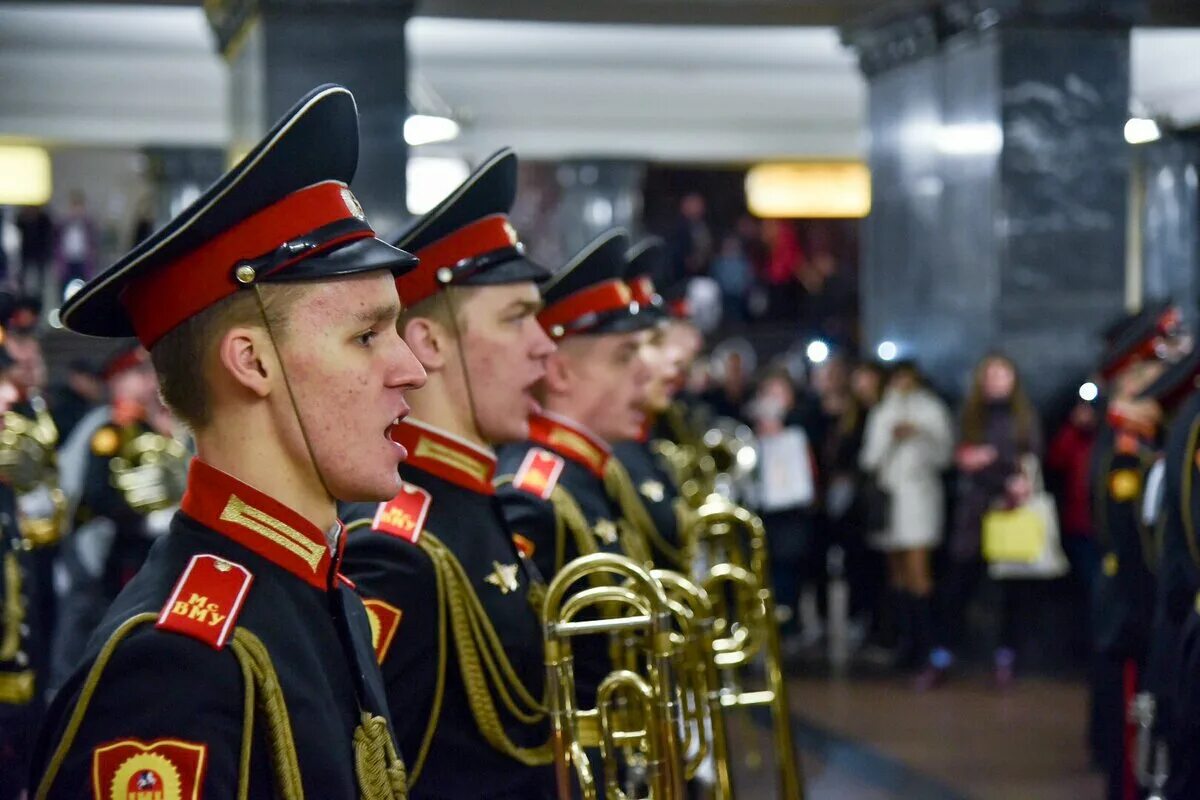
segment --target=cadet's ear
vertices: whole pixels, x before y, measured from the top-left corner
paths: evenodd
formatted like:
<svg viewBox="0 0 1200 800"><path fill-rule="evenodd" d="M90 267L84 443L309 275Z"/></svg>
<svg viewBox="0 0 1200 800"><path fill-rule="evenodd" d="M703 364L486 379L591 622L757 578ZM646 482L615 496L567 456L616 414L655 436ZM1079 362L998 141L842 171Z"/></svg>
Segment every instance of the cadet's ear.
<svg viewBox="0 0 1200 800"><path fill-rule="evenodd" d="M413 317L403 324L403 328L400 332L407 345L427 372L440 370L445 367L446 352L448 339L441 325L435 321L424 317Z"/></svg>
<svg viewBox="0 0 1200 800"><path fill-rule="evenodd" d="M257 327L240 326L231 328L221 338L218 345L218 359L223 369L228 372L235 382L259 397L269 396L272 371L278 369L275 351L271 346L265 331Z"/></svg>
<svg viewBox="0 0 1200 800"><path fill-rule="evenodd" d="M546 368L543 380L544 385L550 394L563 394L568 393L573 373L573 367L571 360L563 350L560 349L549 355L546 361Z"/></svg>

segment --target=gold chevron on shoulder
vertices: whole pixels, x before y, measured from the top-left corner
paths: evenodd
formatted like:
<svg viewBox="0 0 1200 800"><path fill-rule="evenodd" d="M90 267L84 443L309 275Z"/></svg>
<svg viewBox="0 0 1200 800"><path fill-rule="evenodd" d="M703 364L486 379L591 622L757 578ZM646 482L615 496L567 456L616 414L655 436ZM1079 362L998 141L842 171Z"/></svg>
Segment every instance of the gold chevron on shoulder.
<svg viewBox="0 0 1200 800"><path fill-rule="evenodd" d="M261 510L246 503L235 495L231 495L220 517L221 520L237 524L262 536L299 557L316 573L320 562L327 549L326 544L313 541L294 528Z"/></svg>

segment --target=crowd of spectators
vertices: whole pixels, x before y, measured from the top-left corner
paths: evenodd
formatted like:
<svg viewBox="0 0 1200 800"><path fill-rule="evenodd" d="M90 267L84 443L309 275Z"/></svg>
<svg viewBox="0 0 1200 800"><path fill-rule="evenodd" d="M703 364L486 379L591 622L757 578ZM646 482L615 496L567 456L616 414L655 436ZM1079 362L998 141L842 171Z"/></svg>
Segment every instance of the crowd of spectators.
<svg viewBox="0 0 1200 800"><path fill-rule="evenodd" d="M995 683L1002 688L1014 682L1019 654L1047 595L1039 587L1050 583L1072 606L1076 640L1086 642L1090 589L1099 566L1089 503L1088 466L1098 418L1092 404L1080 401L1045 445L1039 415L1023 389L1015 364L1001 353L988 354L973 370L963 402L956 410L927 383L915 363L858 362L836 353L817 365L790 358L758 369L753 349L743 339L723 342L689 377L689 400L716 415L738 421L754 433L760 450L755 501L768 529L785 649L794 656L829 656L829 582L844 581L849 587L849 637L854 656L913 673L916 689L931 690L952 676L960 655L990 653ZM983 545L984 518L994 510L1021 508L1044 483L1054 489L1063 546L1072 567L1069 576L1003 577L988 568ZM791 493L771 488L786 482Z"/></svg>

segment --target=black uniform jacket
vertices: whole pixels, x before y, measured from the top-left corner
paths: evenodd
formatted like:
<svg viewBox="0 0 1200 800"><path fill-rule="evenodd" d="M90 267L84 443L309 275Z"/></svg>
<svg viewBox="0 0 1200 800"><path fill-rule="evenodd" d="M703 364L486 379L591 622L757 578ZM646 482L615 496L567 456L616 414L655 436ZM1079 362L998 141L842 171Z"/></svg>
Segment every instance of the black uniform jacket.
<svg viewBox="0 0 1200 800"><path fill-rule="evenodd" d="M625 467L639 500L653 526L647 533L654 563L658 566L686 571L686 563L680 529L680 506L682 501L672 476L649 442L629 440L613 444L613 456Z"/></svg>
<svg viewBox="0 0 1200 800"><path fill-rule="evenodd" d="M372 617L375 644L404 760L410 768L410 798L537 798L551 795L553 778L546 766L528 766L489 743L469 700L461 651L475 674L485 676L487 659L506 659L528 696L542 705L544 678L542 635L535 604L542 587L512 540L493 494L494 454L424 423L408 419L394 430L393 437L407 447L410 456L400 469L405 486L398 498L386 504L344 504L340 515L348 528L344 572L354 583ZM528 749L548 743L549 723L540 711L536 722L521 723L505 708L490 677L473 683L484 691L511 743ZM489 646L470 633L472 620L495 630L496 642ZM486 618L468 613L475 600Z"/></svg>
<svg viewBox="0 0 1200 800"><path fill-rule="evenodd" d="M27 760L41 705L40 697L44 687L34 669L33 656L37 636L42 632L35 598L30 550L18 527L15 496L10 486L0 483L0 799L19 797L28 771Z"/></svg>
<svg viewBox="0 0 1200 800"><path fill-rule="evenodd" d="M1095 645L1098 651L1115 658L1145 660L1149 644L1149 633L1153 611L1154 580L1151 568L1156 549L1153 530L1143 522L1141 511L1142 492L1146 476L1156 457L1154 450L1138 437L1105 425L1098 434L1093 455L1092 484L1095 523L1102 554L1102 567L1096 588L1094 618Z"/></svg>
<svg viewBox="0 0 1200 800"><path fill-rule="evenodd" d="M556 415L543 414L530 419L531 440L500 448L497 475L497 495L510 530L530 555L548 583L567 562L593 551L624 554L623 541L628 542L628 531L615 505L606 493L603 476L611 451L607 444L577 424ZM574 670L582 708L593 707L599 681L612 670L606 642L603 636L581 636L572 641L575 658Z"/></svg>
<svg viewBox="0 0 1200 800"><path fill-rule="evenodd" d="M249 798L278 797L281 783L272 768L274 754L294 761L305 797L359 799L353 740L363 712L386 717L382 682L373 658L368 617L359 599L339 575L341 529L328 534L291 510L244 483L196 459L191 464L187 493L169 532L155 544L144 567L117 597L88 646L84 661L57 694L38 739L33 762L33 786L44 783L50 798L128 797L156 789L173 798L238 798L240 764L248 756Z"/></svg>

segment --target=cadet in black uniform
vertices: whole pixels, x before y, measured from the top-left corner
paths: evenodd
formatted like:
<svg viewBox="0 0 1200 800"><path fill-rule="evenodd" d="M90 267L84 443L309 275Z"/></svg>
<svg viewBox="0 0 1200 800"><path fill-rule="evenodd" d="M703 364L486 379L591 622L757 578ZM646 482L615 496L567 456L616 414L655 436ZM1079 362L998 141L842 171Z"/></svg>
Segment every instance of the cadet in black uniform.
<svg viewBox="0 0 1200 800"><path fill-rule="evenodd" d="M399 308L391 272L413 266L412 256L376 239L349 187L357 162L357 112L349 91L326 85L301 100L236 167L172 221L75 294L61 309L64 327L92 336L135 336L150 350L168 407L193 430L197 447L180 510L140 571L113 602L76 671L55 697L35 748L32 776L37 798L160 796L182 798L398 798L405 793L364 606L339 573L343 538L334 500L382 501L398 492L400 451L387 434L405 410L404 392L422 384L423 373L395 329Z"/></svg>
<svg viewBox="0 0 1200 800"><path fill-rule="evenodd" d="M1094 446L1092 468L1092 494L1095 526L1102 553L1102 567L1095 591L1093 615L1094 647L1097 653L1096 686L1098 754L1108 773L1108 796L1114 800L1123 796L1133 779L1130 754L1125 751L1127 712L1145 665L1153 603L1153 531L1142 521L1142 491L1148 471L1157 458L1157 442L1161 411L1154 401L1137 397L1162 373L1163 365L1158 359L1179 318L1174 308L1160 306L1140 314L1113 339L1102 372L1112 388L1105 425L1101 426Z"/></svg>
<svg viewBox="0 0 1200 800"><path fill-rule="evenodd" d="M610 495L621 510L622 516L636 526L650 544L653 560L656 566L689 573L686 548L681 536L687 523L688 512L668 467L653 449L651 437L661 418L670 408L672 390L678 385L681 366L679 356L666 347L667 319L662 298L655 289L652 276L660 271L665 259L665 246L662 240L653 237L636 244L627 255L628 264L625 279L643 312L656 318L656 323L643 342L642 357L650 367L652 375L647 387L644 409L647 419L637 438L613 443L613 454L620 469L610 469L607 483Z"/></svg>
<svg viewBox="0 0 1200 800"><path fill-rule="evenodd" d="M110 401L100 425L85 427L68 439L60 453L59 467L73 507L72 533L63 544L55 587L59 597L52 653L51 684L56 687L70 675L96 626L113 600L140 569L154 541L166 532L174 509L133 507L127 494L116 486L114 464L128 463L130 445L145 434L170 435L151 426L151 412L157 403L158 382L146 351L135 342L120 349L108 359L103 370Z"/></svg>
<svg viewBox="0 0 1200 800"><path fill-rule="evenodd" d="M32 547L18 526L15 491L8 483L0 481L0 800L16 800L22 796L32 741L42 708L42 683L30 658L42 628L38 623L33 581ZM0 413L10 410L19 394L11 379L12 358L0 348Z"/></svg>
<svg viewBox="0 0 1200 800"><path fill-rule="evenodd" d="M1200 795L1200 752L1196 737L1200 730L1195 717L1200 710L1195 687L1198 667L1194 644L1188 650L1181 644L1186 629L1194 643L1196 603L1200 592L1200 545L1196 536L1195 521L1200 510L1200 494L1194 488L1200 466L1197 462L1197 442L1200 437L1200 395L1195 390L1200 371L1200 353L1192 353L1170 368L1149 391L1160 393L1165 412L1178 405L1169 424L1165 440L1161 496L1158 513L1159 524L1157 585L1146 686L1155 698L1155 725L1168 747L1170 780L1165 790L1168 798L1188 798ZM1148 764L1152 772L1158 765Z"/></svg>
<svg viewBox="0 0 1200 800"><path fill-rule="evenodd" d="M538 318L560 349L548 359L546 374L538 388L544 410L531 416L529 440L500 448L497 495L511 530L548 582L573 558L593 552L623 553L645 564L650 555L642 535L622 519L619 509L606 494L604 478L612 454L609 442L636 437L645 423L644 394L651 371L640 355L643 333L655 320L642 312L623 278L628 238L618 229L600 236L575 257L541 292L547 306ZM593 707L598 682L611 671L605 639L587 635L574 644L578 693L582 707Z"/></svg>
<svg viewBox="0 0 1200 800"><path fill-rule="evenodd" d="M507 216L517 189L517 157L508 149L495 154L433 211L421 218L395 243L419 257L421 265L395 282L405 307L399 329L429 375L425 387L411 396L413 415L392 432L409 453L399 469L405 487L390 503L342 505L349 538L344 566L373 618L376 647L413 798L535 798L553 796L549 727L544 704L544 666L539 604L545 588L515 545L494 497L495 445L527 438L533 388L555 347L535 319L542 302L535 282L549 277L549 271L528 261Z"/></svg>

